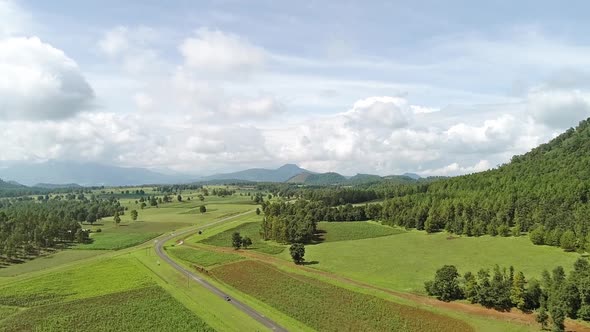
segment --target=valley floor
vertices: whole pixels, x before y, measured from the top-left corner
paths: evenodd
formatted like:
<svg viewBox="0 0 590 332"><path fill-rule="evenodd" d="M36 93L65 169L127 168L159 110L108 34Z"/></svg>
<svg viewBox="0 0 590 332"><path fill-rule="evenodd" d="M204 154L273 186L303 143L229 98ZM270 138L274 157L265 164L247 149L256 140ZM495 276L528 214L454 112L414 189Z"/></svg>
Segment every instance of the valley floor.
<svg viewBox="0 0 590 332"><path fill-rule="evenodd" d="M569 270L579 254L566 253L557 248L533 246L527 238L482 237L478 238L452 237L445 233L431 234L388 227L373 222L355 223L320 223L321 236L315 244L306 246L306 265L298 266L291 262L286 246L262 240L258 233L260 218L255 213L243 214L256 208L248 196L208 197L201 203L194 193L189 201L164 204L157 208L139 210L139 221L133 221L126 215L119 227L107 218L91 228L101 228L101 233L93 233L94 243L0 269L0 331L44 330L55 331L65 327L72 331L91 329L96 331L121 330L147 331L156 327L161 331L189 330L194 331L263 331L265 326L177 271L160 259L153 250L154 242L192 226L195 232L189 236L176 236L164 245L167 254L184 267L193 271L226 293L291 331L333 330L466 331L538 331L533 315L514 310L505 313L462 302L445 303L424 295L423 284L433 276L436 269L445 264L455 264L461 272L510 265L530 276L539 277L542 271L560 265ZM235 231L250 237L254 244L248 249L231 249L231 234ZM573 331L590 331L586 324L568 320L567 327ZM137 207L134 198L123 202L131 208ZM208 211L202 215L198 208L205 203ZM150 313L158 312L157 318Z"/></svg>

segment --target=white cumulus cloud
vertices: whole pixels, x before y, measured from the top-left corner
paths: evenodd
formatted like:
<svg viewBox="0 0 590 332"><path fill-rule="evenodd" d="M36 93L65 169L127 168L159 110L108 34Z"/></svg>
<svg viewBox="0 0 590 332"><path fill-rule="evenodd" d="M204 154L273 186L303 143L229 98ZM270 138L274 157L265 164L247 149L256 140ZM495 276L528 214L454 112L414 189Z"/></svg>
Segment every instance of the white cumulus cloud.
<svg viewBox="0 0 590 332"><path fill-rule="evenodd" d="M202 28L195 31L195 36L185 39L179 47L179 50L184 57L186 66L190 68L206 72L223 73L247 72L263 66L266 56L263 50L244 39L236 35L216 30L211 30L206 28Z"/></svg>
<svg viewBox="0 0 590 332"><path fill-rule="evenodd" d="M574 126L580 121L590 116L590 94L577 90L552 90L540 89L532 91L528 94L527 103L528 112L535 121L552 128L562 129Z"/></svg>
<svg viewBox="0 0 590 332"><path fill-rule="evenodd" d="M94 92L83 76L76 63L62 51L48 44L44 43L37 37L29 38L8 38L0 40L0 119L52 119L65 118L92 107Z"/></svg>

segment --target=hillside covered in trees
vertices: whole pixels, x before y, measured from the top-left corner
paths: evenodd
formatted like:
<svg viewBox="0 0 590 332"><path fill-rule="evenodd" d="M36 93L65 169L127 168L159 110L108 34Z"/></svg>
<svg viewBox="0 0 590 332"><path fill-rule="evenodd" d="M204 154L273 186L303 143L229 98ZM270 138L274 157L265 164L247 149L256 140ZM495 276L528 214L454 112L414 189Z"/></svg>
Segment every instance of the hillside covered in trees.
<svg viewBox="0 0 590 332"><path fill-rule="evenodd" d="M513 157L511 162L495 169L479 173L435 181L405 192L398 192L395 197L384 202L381 218L387 223L434 232L443 229L458 234L477 236L485 234L498 235L519 235L523 232L531 232L533 243L561 246L568 251L590 245L590 119L581 122L577 128L568 130L548 143L542 145L523 155Z"/></svg>

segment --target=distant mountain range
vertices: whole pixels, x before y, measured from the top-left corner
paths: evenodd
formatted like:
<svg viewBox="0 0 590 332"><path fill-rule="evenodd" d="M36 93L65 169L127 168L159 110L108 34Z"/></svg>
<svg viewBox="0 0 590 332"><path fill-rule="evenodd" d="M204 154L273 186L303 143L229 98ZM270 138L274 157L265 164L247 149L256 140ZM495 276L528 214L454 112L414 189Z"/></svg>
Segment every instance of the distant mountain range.
<svg viewBox="0 0 590 332"><path fill-rule="evenodd" d="M316 173L305 169L293 164L286 164L276 169L254 168L231 173L223 173L202 177L179 174L164 174L142 168L129 168L90 163L58 161L48 161L41 163L18 163L0 169L0 178L13 181L2 182L5 185L22 186L21 183L25 185L48 189L73 188L81 186L122 186L129 185L191 183L200 182L206 183L255 182L283 182L310 185L355 185L383 181L412 182L421 178L417 175L410 173L382 177L377 175L365 174L359 174L349 177L334 172L322 173Z"/></svg>
<svg viewBox="0 0 590 332"><path fill-rule="evenodd" d="M191 178L181 175L167 175L141 168L129 168L105 165L94 163L86 163L59 161L48 161L41 163L19 163L4 168L0 168L0 178L5 179L9 179L30 186L38 184L46 188L54 188L77 185L86 186L112 186L168 183L189 182Z"/></svg>
<svg viewBox="0 0 590 332"><path fill-rule="evenodd" d="M294 164L286 164L276 169L270 169L256 168L230 173L216 174L198 179L204 181L217 180L238 180L258 182L284 182L297 175L303 173L314 173L301 168Z"/></svg>

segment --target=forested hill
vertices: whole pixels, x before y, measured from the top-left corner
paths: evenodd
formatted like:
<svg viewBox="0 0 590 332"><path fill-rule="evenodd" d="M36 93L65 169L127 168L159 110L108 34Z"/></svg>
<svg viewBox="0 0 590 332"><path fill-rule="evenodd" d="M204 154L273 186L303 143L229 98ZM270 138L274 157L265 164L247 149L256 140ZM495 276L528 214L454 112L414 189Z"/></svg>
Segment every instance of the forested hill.
<svg viewBox="0 0 590 332"><path fill-rule="evenodd" d="M542 145L523 155L513 157L511 162L496 169L474 174L440 180L423 187L422 192L395 198L384 203L383 216L386 222L433 231L444 229L460 234L472 235L493 234L517 234L537 228L536 234L540 234L538 242L559 246L561 239L567 231L569 238L574 232L576 246L581 247L587 242L590 246L590 239L586 240L590 227L590 205L588 201L590 197L590 119L581 122L577 128L568 130L548 143Z"/></svg>
<svg viewBox="0 0 590 332"><path fill-rule="evenodd" d="M5 181L1 179L0 180L0 190L3 189L17 189L25 187L15 182L9 181Z"/></svg>

